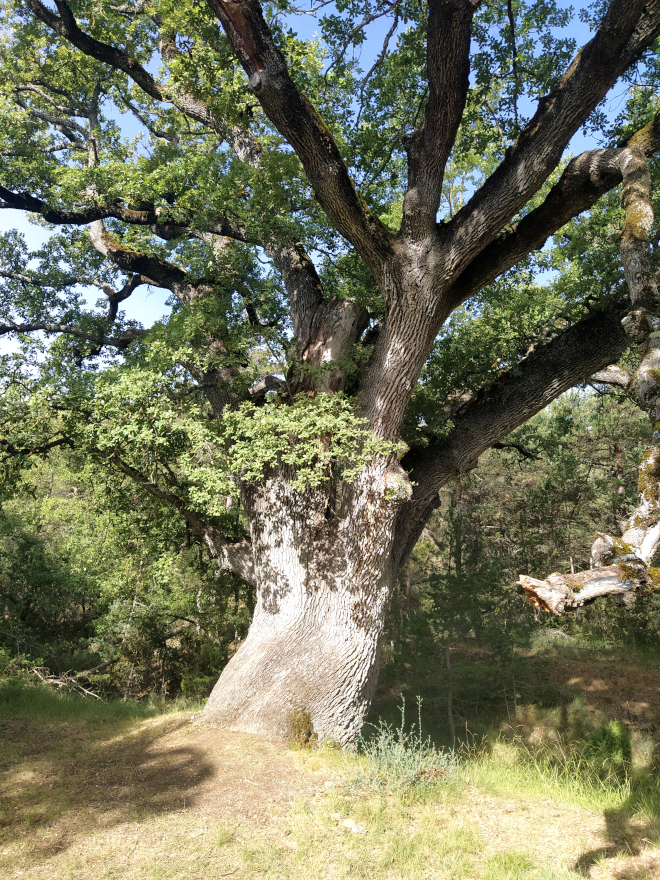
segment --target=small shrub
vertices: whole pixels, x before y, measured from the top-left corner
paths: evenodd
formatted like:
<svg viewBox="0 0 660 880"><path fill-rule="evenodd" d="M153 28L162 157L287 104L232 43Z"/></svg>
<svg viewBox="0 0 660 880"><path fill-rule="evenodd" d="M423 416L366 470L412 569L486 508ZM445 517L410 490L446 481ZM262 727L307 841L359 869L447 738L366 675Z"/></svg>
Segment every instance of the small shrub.
<svg viewBox="0 0 660 880"><path fill-rule="evenodd" d="M318 746L318 736L314 729L310 712L302 708L293 711L288 721L287 742L292 746L302 748L312 748Z"/></svg>
<svg viewBox="0 0 660 880"><path fill-rule="evenodd" d="M418 722L412 724L409 730L405 730L405 700L401 699L401 726L394 728L382 720L377 725L365 725L373 729L373 735L367 738L361 733L358 742L358 749L367 759L352 782L373 787L400 790L420 785L431 785L446 777L455 768L452 754L438 750L428 737L423 738L421 723L421 698L417 697Z"/></svg>

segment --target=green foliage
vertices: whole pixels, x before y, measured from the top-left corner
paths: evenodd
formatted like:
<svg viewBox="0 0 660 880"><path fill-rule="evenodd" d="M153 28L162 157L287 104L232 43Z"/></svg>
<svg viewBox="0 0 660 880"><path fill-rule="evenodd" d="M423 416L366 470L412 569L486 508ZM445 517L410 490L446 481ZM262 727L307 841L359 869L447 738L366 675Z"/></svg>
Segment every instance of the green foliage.
<svg viewBox="0 0 660 880"><path fill-rule="evenodd" d="M85 0L75 3L79 26L104 43L120 45L169 87L201 98L235 132L248 125L262 153L258 169L236 158L221 135L146 95L121 73L81 54L8 0L2 37L0 107L3 185L41 196L53 207L78 208L81 204L153 206L160 226L190 230L185 235L159 234L156 228L107 219L106 227L119 243L182 266L204 294L173 305L173 316L134 343L125 354L90 357L90 341L19 339L20 354L4 358L1 372L30 387L30 395L12 390L14 406L3 403L12 441L26 449L67 432L110 456L115 449L150 479L171 480L170 469L191 506L223 521L222 501L234 492L229 470L257 479L277 460L295 469L297 487L324 482L330 469L350 479L376 448L350 413L348 401L298 400L259 409L246 404L219 428L210 429L208 408L193 388L213 369L219 393L244 395L251 382L267 373L285 376L292 360L287 295L280 276L255 243L275 235L283 244L302 242L318 265L326 296L353 297L376 319L382 315L382 298L368 269L331 226L312 194L299 160L260 110L212 13L203 3L158 0L157 26L148 15L130 16ZM318 8L318 35L306 41L292 31L297 10L283 2L265 3L264 13L297 82L323 114L368 205L393 229L398 225L406 179L405 138L418 124L424 109L426 7L406 0L395 5L344 0L331 8ZM586 299L597 302L620 281L614 237L621 216L615 193L562 231L553 251L530 257L454 314L436 341L409 409L402 439L422 445L452 429L446 406L450 398L491 385L529 351L587 312ZM493 170L535 109L536 98L553 88L575 48L570 28L574 12L558 2L514 0L508 5L482 5L475 15L472 40L472 80L464 116L445 175L440 216L452 217ZM128 276L95 251L85 231L69 227L30 255L16 231L0 237L0 258L7 270L32 278L0 278L0 319L7 323L49 318L96 334L110 331L104 308L84 302L85 284L122 286ZM642 124L654 113L657 61L651 56L640 67L621 114L608 136L617 141L627 125ZM97 98L96 162L90 163L82 125L72 127L70 139L51 119L57 102L84 115ZM213 244L204 230L223 216L247 230L245 240ZM379 27L387 34L375 63L365 69L359 53ZM111 332L139 329L119 313ZM27 460L8 462L7 486ZM129 113L138 131L126 136L120 122ZM163 56L159 41L167 33L174 49ZM524 211L544 198L556 175ZM19 92L28 110L15 103Z"/></svg>
<svg viewBox="0 0 660 880"><path fill-rule="evenodd" d="M130 700L113 700L109 702L102 702L82 697L64 690L57 690L39 681L25 671L17 673L15 669L8 669L5 659L6 655L0 648L0 711L3 717L26 715L33 719L94 723L109 721L132 722L162 714L163 705L158 705L157 701L145 702L137 702Z"/></svg>
<svg viewBox="0 0 660 880"><path fill-rule="evenodd" d="M133 483L80 464L75 457L63 455L29 471L30 483L16 499L5 503L0 514L0 591L5 612L0 634L0 644L13 653L22 653L57 672L85 670L108 664L87 679L96 693L141 697L152 691L170 695L181 691L191 697L206 696L217 678L217 674L248 629L253 600L252 591L227 573L220 574L199 547L191 546L184 522L172 517L168 509L145 496Z"/></svg>
<svg viewBox="0 0 660 880"><path fill-rule="evenodd" d="M468 638L506 653L514 643L524 643L537 625L514 585L519 573L542 577L555 570L567 573L589 567L590 548L599 531L615 535L637 501L637 469L649 429L642 413L625 401L575 392L565 395L510 437L511 449L492 450L479 469L461 477L458 485L443 492L440 513L432 520L416 550L410 579L427 578L411 600L419 613L402 621L402 632L421 636L427 626L436 637L461 641ZM639 596L632 612L603 600L568 617L567 625L599 637L628 640L634 632L639 641L655 639L657 595ZM399 598L397 609L401 612L403 599ZM545 617L548 627L557 624Z"/></svg>
<svg viewBox="0 0 660 880"><path fill-rule="evenodd" d="M243 480L258 481L272 468L284 464L293 470L292 488L300 489L317 485L329 479L333 472L341 474L345 480L353 480L364 466L377 454L387 454L392 451L392 444L374 440L363 419L356 415L353 403L339 395L317 394L311 402L303 395L298 396L291 406L284 406L274 400L259 409L248 403L224 415L219 433L227 442L226 465L228 472L239 474Z"/></svg>

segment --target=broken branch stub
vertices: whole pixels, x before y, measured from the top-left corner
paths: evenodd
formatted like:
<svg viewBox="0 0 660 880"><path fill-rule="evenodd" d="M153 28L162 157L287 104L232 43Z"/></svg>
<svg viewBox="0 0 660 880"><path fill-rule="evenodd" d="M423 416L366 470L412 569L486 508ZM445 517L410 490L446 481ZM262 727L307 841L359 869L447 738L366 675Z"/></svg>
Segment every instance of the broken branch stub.
<svg viewBox="0 0 660 880"><path fill-rule="evenodd" d="M635 583L627 578L625 570L617 566L610 566L606 568L590 570L571 575L551 574L543 581L521 574L518 582L525 592L527 599L535 606L545 611L559 615L568 610L576 608L600 596L632 593L636 588Z"/></svg>

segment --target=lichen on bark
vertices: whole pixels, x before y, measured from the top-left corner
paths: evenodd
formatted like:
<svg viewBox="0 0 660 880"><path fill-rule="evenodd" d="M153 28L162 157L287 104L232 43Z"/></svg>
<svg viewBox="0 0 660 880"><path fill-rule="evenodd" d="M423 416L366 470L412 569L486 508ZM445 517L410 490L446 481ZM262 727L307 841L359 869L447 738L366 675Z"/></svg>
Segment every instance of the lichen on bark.
<svg viewBox="0 0 660 880"><path fill-rule="evenodd" d="M593 544L591 557L592 569L574 576L554 573L542 581L522 575L518 580L529 600L539 607L558 614L570 608L575 608L599 596L621 594L634 597L634 592L657 588L656 569L651 569L650 564L660 543L660 448L657 444L660 424L660 352L658 348L658 328L660 324L660 298L655 274L651 271L649 241L653 223L651 200L651 180L646 160L640 149L629 149L622 158L623 187L621 200L625 213L625 223L620 237L619 251L633 307L622 322L629 339L641 348L641 358L634 381L627 383L626 390L647 413L653 427L654 437L640 464L638 474L639 504L632 514L622 538L602 534Z"/></svg>

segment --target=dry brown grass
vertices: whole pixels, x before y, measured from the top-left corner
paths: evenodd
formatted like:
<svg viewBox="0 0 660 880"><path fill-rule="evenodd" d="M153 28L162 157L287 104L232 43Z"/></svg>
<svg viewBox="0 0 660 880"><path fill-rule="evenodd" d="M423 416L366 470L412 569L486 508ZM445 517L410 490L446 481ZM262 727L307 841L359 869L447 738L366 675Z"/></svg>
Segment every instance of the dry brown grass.
<svg viewBox="0 0 660 880"><path fill-rule="evenodd" d="M180 880L187 878L329 878L435 878L451 880L560 880L588 876L595 880L640 880L660 877L660 852L645 835L650 823L616 822L614 816L552 796L520 790L520 776L497 783L475 764L471 776L412 795L377 793L344 786L347 763L358 760L333 751L293 752L282 744L246 735L200 728L191 722L189 713L181 712L139 721L31 718L21 713L0 723L0 876L69 880ZM352 819L363 833L353 833L343 819Z"/></svg>

